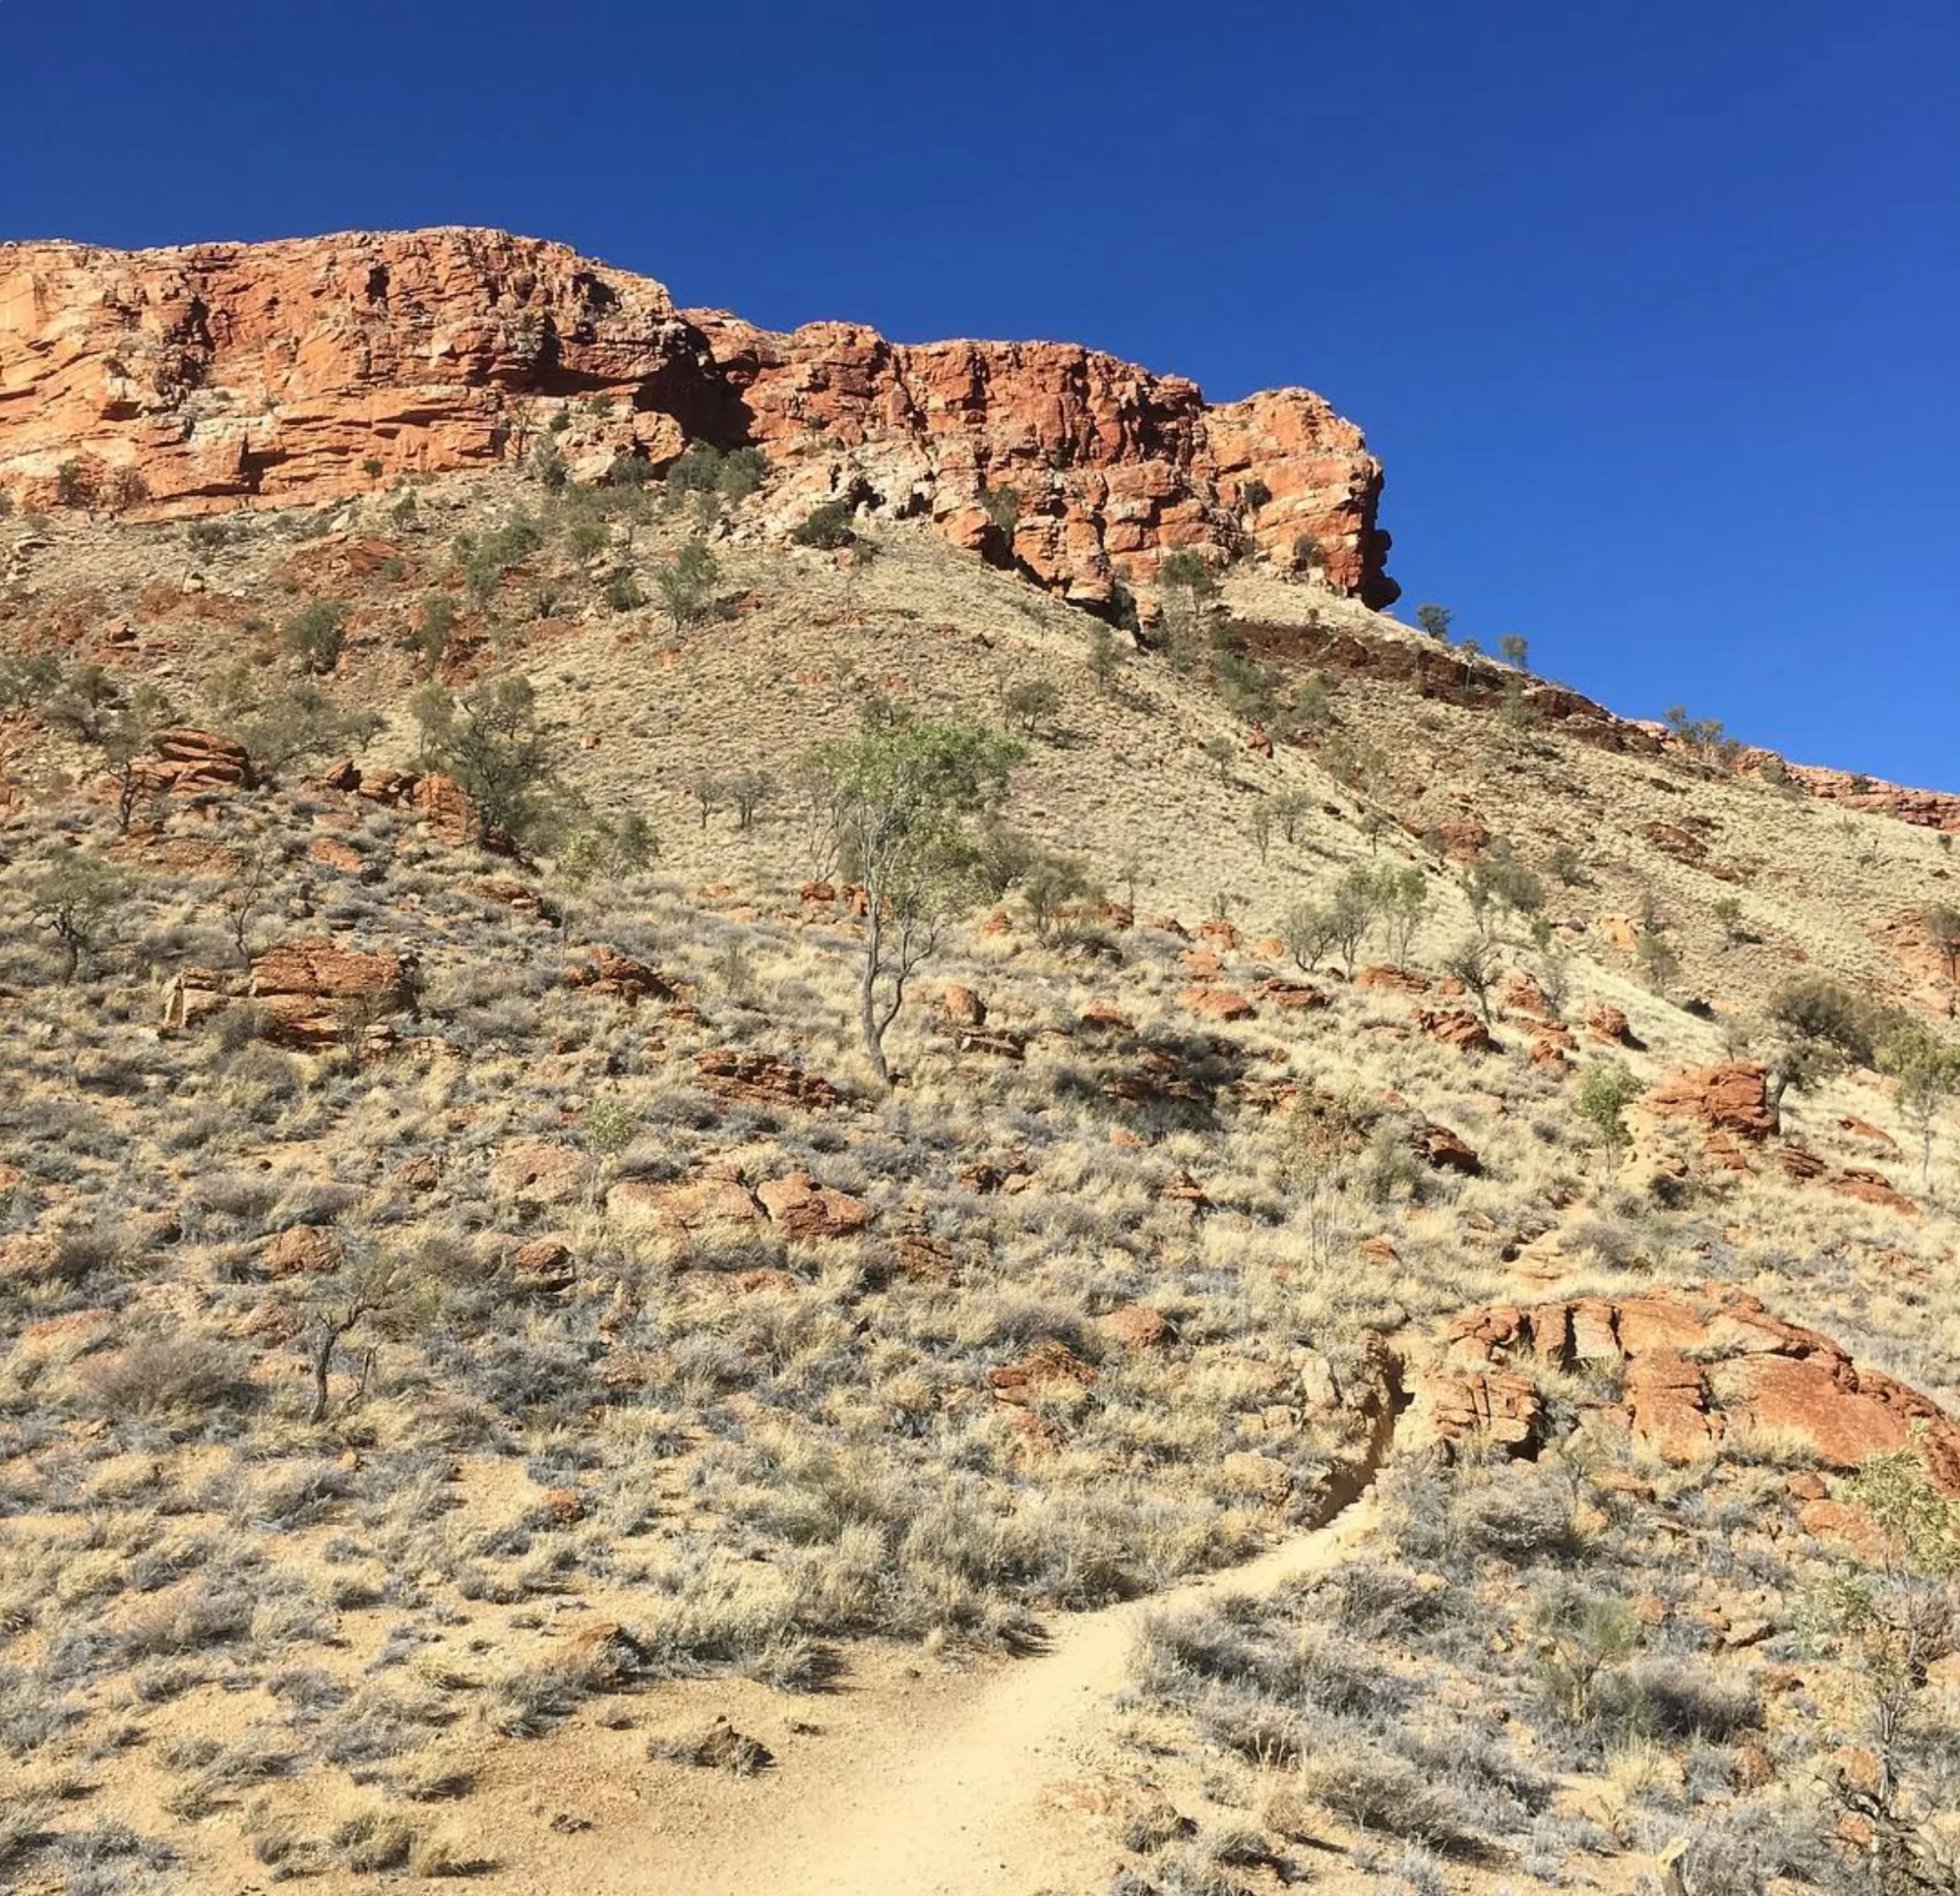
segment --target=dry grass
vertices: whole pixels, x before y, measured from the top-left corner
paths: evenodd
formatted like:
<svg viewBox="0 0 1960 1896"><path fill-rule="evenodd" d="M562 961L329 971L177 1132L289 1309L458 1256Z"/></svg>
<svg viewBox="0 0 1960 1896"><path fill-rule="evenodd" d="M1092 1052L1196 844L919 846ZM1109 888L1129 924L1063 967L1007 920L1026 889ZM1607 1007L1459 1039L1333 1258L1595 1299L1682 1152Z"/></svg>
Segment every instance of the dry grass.
<svg viewBox="0 0 1960 1896"><path fill-rule="evenodd" d="M1244 734L1201 677L1143 654L1099 695L1082 618L903 527L863 577L763 542L740 517L718 551L747 609L671 641L648 614L614 615L558 541L511 580L497 634L557 716L600 740L569 765L594 807L651 818L663 857L597 892L522 876L566 906L564 928L483 893L511 863L441 845L416 819L299 782L167 808L126 837L77 785L81 752L20 722L0 726L0 766L29 793L0 825L0 1748L76 1787L0 1840L51 1887L69 1852L113 1855L136 1889L176 1851L204 1875L463 1874L474 1862L423 1806L465 1799L507 1751L558 1745L690 1676L818 1689L870 1636L910 1640L950 1663L1025 1643L1042 1614L1134 1595L1234 1558L1299 1516L1354 1428L1311 1392L1357 1366L1362 1340L1498 1297L1736 1278L1949 1401L1960 1340L1950 1260L1960 1184L1943 1140L1924 1193L1839 1120L1903 1131L1883 1090L1857 1075L1798 1105L1802 1133L1833 1164L1880 1164L1926 1202L1916 1219L1759 1173L1650 1184L1681 1131L1642 1119L1635 1160L1607 1188L1573 1121L1569 1077L1532 1065L1526 1023L1499 1017L1498 1054L1466 1057L1423 1036L1405 997L1315 976L1330 1004L1214 1028L1189 1010L1184 939L1149 922L1231 914L1226 986L1298 972L1257 943L1291 902L1370 862L1420 864L1432 902L1408 959L1432 971L1472 923L1459 873L1417 839L1470 811L1544 871L1562 843L1585 855L1589 882L1552 889L1564 959L1501 930L1504 967L1566 976L1566 1019L1605 999L1632 1017L1642 1079L1719 1055L1724 1029L1640 987L1600 922L1658 909L1684 963L1677 990L1740 1015L1795 958L1874 982L1893 977L1867 929L1913 906L1945 870L1932 837L1880 823L1349 682L1334 695L1341 729L1388 759L1372 799L1407 827L1375 834L1309 747L1217 765L1204 741ZM850 729L869 692L990 716L1003 679L1052 678L1061 707L1014 788L1012 821L1085 862L1143 923L1042 939L1015 901L1006 932L956 932L893 1039L906 1085L878 1096L853 1036L850 920L798 899L810 861L789 797L701 824L691 778L786 769L805 744ZM358 600L352 677L391 720L364 763L407 762L410 664L391 633L444 570L446 536L510 512L510 490L459 482L429 492L403 582L349 579L335 550L268 521L198 560L208 590L136 612L174 533L54 526L2 640L87 612L139 617L135 661L191 705L220 661L256 656L294 584ZM392 1052L277 1049L242 999L187 1030L158 1033L165 984L184 967L235 968L226 902L241 850L276 842L256 939L312 934L417 958L423 993ZM123 860L139 878L119 925L72 986L26 912L27 866L58 841ZM862 1238L800 1241L760 1216L691 1225L645 1211L650 1194L714 1170L756 1185L800 1171L868 1205ZM1220 1741L1315 1805L1409 1811L1409 1759L1364 1731L1305 1775L1295 1711ZM775 1054L839 1087L828 1112L717 1093L694 1056L730 1045ZM564 984L567 945L593 940L656 964L687 998L632 1009ZM1500 1553L1576 1558L1540 1495L1465 1500L1457 1528ZM394 1288L335 1352L318 1424L306 1353L320 1321L383 1266ZM1708 817L1733 885L1673 861L1640 833L1687 808ZM960 1047L931 1005L947 982L976 990L1023 1056ZM1227 596L1268 622L1304 609L1376 632L1358 608L1236 576ZM1406 1827L1416 1843L1459 1851L1489 1829L1483 1790ZM1430 1171L1408 1154L1420 1121L1448 1125L1481 1155L1479 1177ZM1307 800L1294 842L1256 843L1255 806L1285 794ZM1630 1751L1598 1771L1629 1809L1665 1780ZM632 1666L595 1668L573 1640L611 1621L631 1635ZM989 1377L1061 1350L1070 1368L1008 1402ZM1276 1501L1227 1478L1232 1454L1267 1457L1289 1486ZM1160 1343L1132 1347L1104 1320L1138 1304L1168 1322ZM515 605L539 581L567 589L562 619L524 621ZM522 1186L498 1161L535 1144L569 1156ZM1731 945L1710 905L1733 888L1759 942ZM681 528L660 516L635 529L635 562L658 560ZM1558 1842L1527 1800L1511 1832L1550 1862ZM90 1826L109 1800L136 1829L117 1853ZM1094 1001L1114 1003L1128 1028L1083 1027ZM1232 1844L1178 1875L1228 1875Z"/></svg>

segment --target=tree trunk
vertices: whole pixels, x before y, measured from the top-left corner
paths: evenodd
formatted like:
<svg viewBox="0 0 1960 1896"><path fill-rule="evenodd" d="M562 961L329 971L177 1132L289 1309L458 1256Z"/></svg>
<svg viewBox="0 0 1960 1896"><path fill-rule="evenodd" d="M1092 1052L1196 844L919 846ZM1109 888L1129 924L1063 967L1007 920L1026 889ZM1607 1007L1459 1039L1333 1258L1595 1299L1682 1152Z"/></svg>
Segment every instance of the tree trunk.
<svg viewBox="0 0 1960 1896"><path fill-rule="evenodd" d="M882 1046L884 1029L878 1020L875 990L882 950L882 919L877 900L867 892L866 933L859 987L860 1022L867 1053L880 1088L890 1088L890 1074Z"/></svg>

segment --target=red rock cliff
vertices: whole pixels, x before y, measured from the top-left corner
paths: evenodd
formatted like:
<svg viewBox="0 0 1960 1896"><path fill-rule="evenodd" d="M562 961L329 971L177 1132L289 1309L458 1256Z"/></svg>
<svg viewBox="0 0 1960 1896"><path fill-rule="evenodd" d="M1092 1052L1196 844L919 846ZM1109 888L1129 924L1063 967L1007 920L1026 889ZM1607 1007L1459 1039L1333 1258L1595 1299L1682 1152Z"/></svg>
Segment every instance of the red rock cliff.
<svg viewBox="0 0 1960 1896"><path fill-rule="evenodd" d="M58 243L0 244L0 488L24 502L50 503L62 485L154 514L335 498L403 474L436 474L517 458L570 400L611 395L610 414L583 410L565 442L580 473L597 472L622 449L665 462L694 438L768 449L786 510L840 493L892 514L929 516L949 538L1018 565L1054 590L1090 604L1107 599L1115 578L1148 576L1160 550L1181 546L1315 560L1331 583L1377 605L1396 597L1375 521L1381 472L1357 429L1308 391L1280 390L1211 407L1196 387L1071 344L959 342L909 347L852 326L824 323L776 335L720 312L678 312L662 285L586 259L562 246L479 230L441 230L122 253Z"/></svg>

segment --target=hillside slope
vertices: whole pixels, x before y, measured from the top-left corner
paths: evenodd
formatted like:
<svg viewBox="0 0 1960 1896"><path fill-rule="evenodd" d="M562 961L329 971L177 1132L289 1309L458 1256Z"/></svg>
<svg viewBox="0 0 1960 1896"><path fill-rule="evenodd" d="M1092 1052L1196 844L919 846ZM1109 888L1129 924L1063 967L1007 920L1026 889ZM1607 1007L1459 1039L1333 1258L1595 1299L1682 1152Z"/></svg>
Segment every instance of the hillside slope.
<svg viewBox="0 0 1960 1896"><path fill-rule="evenodd" d="M53 513L0 521L0 1873L26 1891L368 1888L403 1868L502 1890L707 1891L802 1837L779 1880L858 1872L842 1808L893 1825L880 1760L938 1786L920 1824L973 1825L990 1860L923 1837L918 1860L976 1890L1005 1862L1084 1894L1282 1888L1635 1887L1677 1839L1695 1889L1844 1888L1950 1846L1951 1658L1885 1671L1890 1604L1947 1584L1883 1545L1884 1480L1960 1535L1960 1323L1952 1128L1868 1068L1819 1065L1772 1107L1777 986L1822 974L1942 1033L1954 988L1928 922L1950 868L1938 801L1867 808L1714 743L1625 726L1549 682L1416 636L1278 555L1138 580L1134 635L867 499L812 519L796 459L691 455L661 481L559 484L534 463L184 522ZM889 1038L897 1085L878 1086L857 1024L864 921L799 763L814 746L911 717L1013 729L1026 749L985 843L999 875L948 924ZM521 848L482 847L468 799L425 758L425 726L459 693L524 677L535 691L540 809ZM1031 1712L1010 1818L961 1800L1044 1677L1093 1702ZM1295 913L1391 868L1405 898L1332 945L1305 941ZM1272 1551L1259 1586L1070 1630L1070 1614L1138 1601ZM1623 1149L1579 1104L1599 1072L1624 1077ZM1330 1542L1299 1539L1379 1469L1380 1495ZM1115 1624L1137 1634L1125 1691L1109 1698ZM556 439L608 420L580 395Z"/></svg>

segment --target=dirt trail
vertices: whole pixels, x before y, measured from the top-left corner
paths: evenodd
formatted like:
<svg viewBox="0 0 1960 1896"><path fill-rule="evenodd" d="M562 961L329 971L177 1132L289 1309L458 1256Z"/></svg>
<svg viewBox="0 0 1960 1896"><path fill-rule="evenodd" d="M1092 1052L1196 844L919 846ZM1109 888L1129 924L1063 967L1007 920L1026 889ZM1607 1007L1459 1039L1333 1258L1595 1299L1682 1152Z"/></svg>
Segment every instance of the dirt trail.
<svg viewBox="0 0 1960 1896"><path fill-rule="evenodd" d="M1057 1621L1052 1643L1040 1656L1007 1665L936 1729L890 1731L833 1761L836 1775L792 1788L786 1777L773 1787L784 1803L755 1829L701 1848L695 1862L636 1888L679 1896L1036 1896L1044 1891L1082 1892L1106 1888L1113 1855L1109 1836L1081 1814L1052 1808L1054 1787L1083 1774L1106 1748L1107 1699L1125 1683L1133 1640L1145 1616L1232 1594L1266 1593L1292 1577L1337 1565L1374 1525L1372 1483L1393 1435L1393 1416L1383 1416L1367 1463L1331 1499L1324 1521L1240 1567L1195 1579L1152 1596Z"/></svg>

